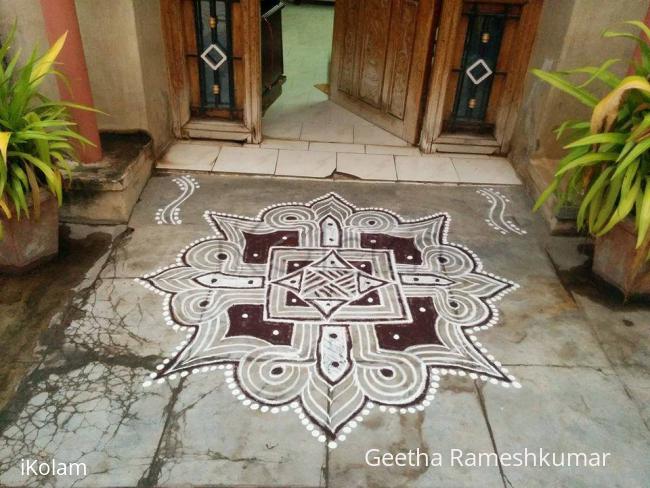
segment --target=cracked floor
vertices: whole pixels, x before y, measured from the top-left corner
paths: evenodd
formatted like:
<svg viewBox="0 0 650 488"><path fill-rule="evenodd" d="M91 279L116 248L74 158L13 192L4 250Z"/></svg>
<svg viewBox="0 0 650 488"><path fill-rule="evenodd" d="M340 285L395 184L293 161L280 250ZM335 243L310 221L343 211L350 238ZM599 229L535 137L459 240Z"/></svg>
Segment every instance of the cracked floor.
<svg viewBox="0 0 650 488"><path fill-rule="evenodd" d="M3 294L0 318L3 393L0 417L0 486L151 487L203 486L354 487L448 487L647 486L650 471L650 308L640 303L623 304L612 291L594 282L589 274L589 247L582 239L549 237L540 217L529 212L531 204L522 187L504 186L497 190L507 198L506 218L528 233L500 232L486 222L490 205L477 186L445 186L344 181L316 181L209 175L195 175L200 186L179 205L181 225L158 225L155 212L178 197L179 188L171 175L156 175L149 181L127 227L67 226L64 250L59 260L24 278L0 278ZM495 327L478 333L482 344L516 376L523 388L514 389L454 375L443 376L436 396L427 408L403 415L372 409L346 441L334 450L315 440L290 411L273 415L244 407L230 392L222 370L143 387L143 381L186 336L163 321L160 297L133 280L173 262L182 247L212 232L202 216L206 209L254 217L262 207L289 200L305 202L331 191L362 207L384 207L412 219L443 210L452 216L449 239L467 246L479 255L487 270L521 285L497 303L501 319ZM515 467L502 464L479 467L449 465L450 449L479 453L510 453L524 450L612 452L606 468ZM443 454L442 466L371 467L365 463L368 449L394 453L416 449ZM20 458L86 463L86 477L22 476Z"/></svg>

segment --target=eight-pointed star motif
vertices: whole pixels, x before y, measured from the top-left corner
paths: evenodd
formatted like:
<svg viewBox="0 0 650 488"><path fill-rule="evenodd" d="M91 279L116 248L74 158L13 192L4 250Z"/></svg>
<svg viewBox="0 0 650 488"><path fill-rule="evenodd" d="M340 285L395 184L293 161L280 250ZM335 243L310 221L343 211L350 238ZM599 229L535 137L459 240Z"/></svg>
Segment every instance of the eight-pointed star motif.
<svg viewBox="0 0 650 488"><path fill-rule="evenodd" d="M441 374L447 373L520 386L477 340L475 332L496 324L499 315L493 302L517 285L483 271L479 258L466 247L446 241L450 218L445 212L410 221L384 209L359 209L333 193L304 204L296 203L279 204L263 210L254 218L211 212L205 214L216 235L198 240L182 251L177 263L142 278L141 282L165 296L163 313L170 325L189 329L188 340L182 343L179 352L159 366L151 379L158 380L224 368L230 389L245 405L265 411L295 410L315 437L333 447L376 405L383 410L406 412L421 410L430 404Z"/></svg>
<svg viewBox="0 0 650 488"><path fill-rule="evenodd" d="M389 283L385 280L378 278L356 268L348 262L336 251L332 250L322 258L300 269L273 281L269 284L283 286L295 292L301 300L312 305L321 315L320 320L327 321L343 306L355 301ZM372 301L372 297L367 298Z"/></svg>

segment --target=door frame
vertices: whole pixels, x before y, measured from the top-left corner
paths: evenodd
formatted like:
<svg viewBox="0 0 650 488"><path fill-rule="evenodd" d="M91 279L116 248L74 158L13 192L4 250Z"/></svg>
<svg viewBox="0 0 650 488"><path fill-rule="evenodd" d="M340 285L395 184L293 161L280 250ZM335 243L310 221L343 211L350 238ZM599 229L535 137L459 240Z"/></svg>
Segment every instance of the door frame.
<svg viewBox="0 0 650 488"><path fill-rule="evenodd" d="M453 56L459 42L464 42L458 38L464 0L442 0L442 9L439 17L445 21L440 23L434 48L433 63L419 145L423 153L434 153L436 141L441 135L443 127L444 107L448 94L449 79L454 62ZM518 48L515 52L514 68L508 77L496 119L494 135L502 154L507 154L523 94L523 86L542 8L543 0L481 0L485 2L524 4L516 35Z"/></svg>
<svg viewBox="0 0 650 488"><path fill-rule="evenodd" d="M260 0L239 0L241 8L241 35L244 41L245 50L243 55L244 75L244 98L243 121L218 121L218 132L223 137L227 137L230 132L240 140L243 131L247 133L247 143L261 143L262 104L261 93L262 88L261 67L261 29ZM168 69L170 96L169 104L171 128L175 137L184 138L183 127L191 120L190 105L190 81L186 70L183 31L180 24L182 18L181 0L160 0L161 26Z"/></svg>

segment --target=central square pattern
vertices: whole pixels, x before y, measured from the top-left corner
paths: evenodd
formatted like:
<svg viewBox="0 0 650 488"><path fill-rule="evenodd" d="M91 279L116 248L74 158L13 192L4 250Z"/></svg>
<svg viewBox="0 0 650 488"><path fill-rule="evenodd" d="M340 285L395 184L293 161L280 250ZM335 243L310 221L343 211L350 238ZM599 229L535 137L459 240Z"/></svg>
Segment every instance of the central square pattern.
<svg viewBox="0 0 650 488"><path fill-rule="evenodd" d="M268 266L265 314L265 320L277 320L338 323L365 322L377 323L411 321L411 316L394 270L394 258L391 250L299 248L275 247L270 249L270 257Z"/></svg>

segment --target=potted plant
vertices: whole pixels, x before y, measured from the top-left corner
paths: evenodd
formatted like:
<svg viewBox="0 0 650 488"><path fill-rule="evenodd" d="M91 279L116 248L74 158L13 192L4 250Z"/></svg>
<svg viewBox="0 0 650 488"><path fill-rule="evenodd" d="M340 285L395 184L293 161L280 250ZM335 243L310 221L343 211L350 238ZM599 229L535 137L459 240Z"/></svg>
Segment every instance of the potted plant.
<svg viewBox="0 0 650 488"><path fill-rule="evenodd" d="M18 271L28 268L58 253L58 207L62 204L63 181L64 174L70 177L70 162L77 160L72 141L91 144L74 130L68 108L73 107L83 109L88 108L67 102L49 99L39 92L39 87L46 77L54 75L63 76L54 69L55 61L65 42L66 34L59 38L45 54L39 56L35 49L25 64L20 65L19 52L9 58L9 52L15 33L15 25L0 47L0 269L7 271Z"/></svg>
<svg viewBox="0 0 650 488"><path fill-rule="evenodd" d="M558 138L567 135L566 155L559 161L554 179L536 202L536 211L552 193L558 196L558 205L577 204L579 208L576 219L578 229L585 229L595 237L595 245L593 269L595 273L621 289L626 296L633 294L650 294L650 267L649 263L650 239L650 116L650 28L640 21L626 22L640 29L642 37L631 33L607 31L603 35L609 38L620 37L634 40L639 45L639 60L633 63L630 74L622 78L611 72L611 68L618 60L611 59L596 67L584 67L562 72L550 72L533 69L533 74L553 86L573 96L591 109L591 119L566 121L556 131ZM608 93L601 99L591 91L591 84L603 84ZM587 76L586 82L578 83L571 81L575 75Z"/></svg>

